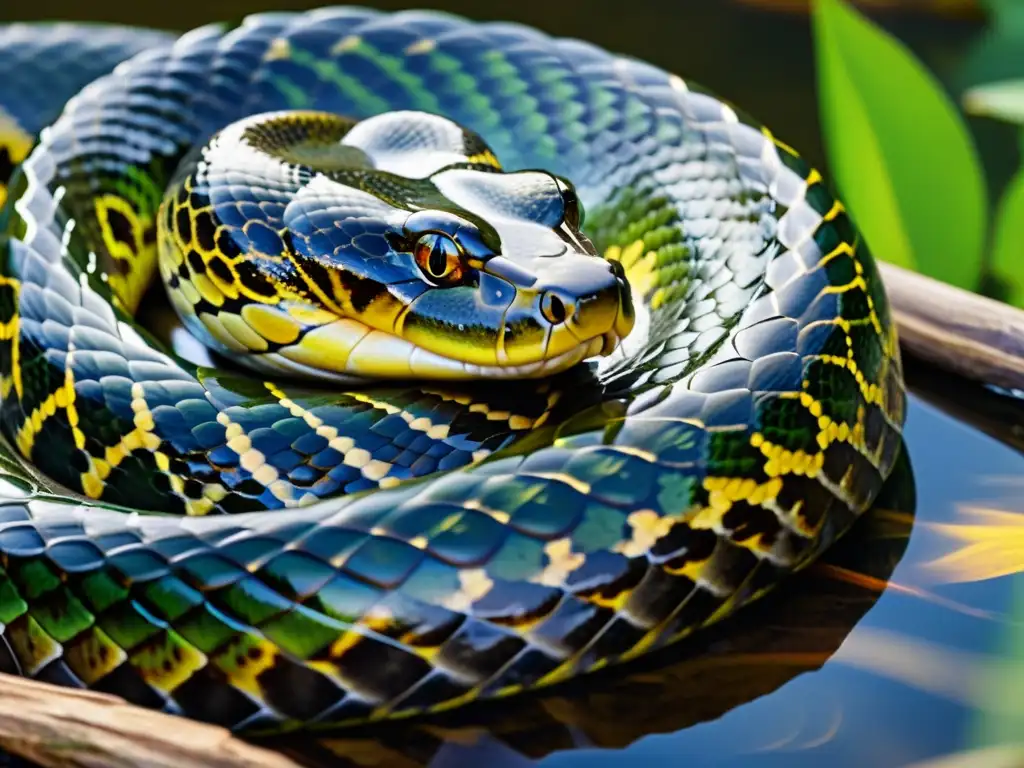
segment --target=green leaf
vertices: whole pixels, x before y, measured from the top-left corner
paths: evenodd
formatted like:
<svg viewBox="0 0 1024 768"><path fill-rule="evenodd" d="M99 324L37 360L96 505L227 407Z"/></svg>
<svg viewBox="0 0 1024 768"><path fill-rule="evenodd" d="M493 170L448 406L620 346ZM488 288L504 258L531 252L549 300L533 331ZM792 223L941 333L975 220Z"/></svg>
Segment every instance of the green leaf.
<svg viewBox="0 0 1024 768"><path fill-rule="evenodd" d="M987 222L986 192L981 167L964 122L934 77L896 39L879 29L842 0L815 0L814 11L816 49L823 125L830 164L845 202L876 256L890 262L912 268L961 287L976 288L980 274Z"/></svg>
<svg viewBox="0 0 1024 768"><path fill-rule="evenodd" d="M1024 124L1024 79L998 82L972 88L965 93L962 99L965 111L971 114L1000 119L1011 123Z"/></svg>
<svg viewBox="0 0 1024 768"><path fill-rule="evenodd" d="M1003 30L1018 31L1024 30L1024 5L1018 0L983 0L982 4L991 18L991 24Z"/></svg>
<svg viewBox="0 0 1024 768"><path fill-rule="evenodd" d="M1006 292L999 297L1008 303L1024 308L1024 170L1020 170L1009 184L1000 203L996 221L991 264L991 268L1000 286Z"/></svg>

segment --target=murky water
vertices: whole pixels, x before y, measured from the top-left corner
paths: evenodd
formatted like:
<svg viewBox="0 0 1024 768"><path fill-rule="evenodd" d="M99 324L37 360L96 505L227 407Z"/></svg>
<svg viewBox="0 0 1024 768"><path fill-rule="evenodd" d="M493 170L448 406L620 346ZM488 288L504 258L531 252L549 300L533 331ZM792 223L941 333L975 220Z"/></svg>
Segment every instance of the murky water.
<svg viewBox="0 0 1024 768"><path fill-rule="evenodd" d="M913 471L892 482L883 504L822 564L736 619L628 675L612 674L556 695L497 707L481 719L405 727L303 747L311 764L474 765L618 766L622 764L784 766L904 766L963 751L1024 741L1024 578L1013 573L1024 568L1024 433L1002 432L1017 450L961 420L966 413L990 431L1024 423L1024 407L963 386L929 370L916 370L906 434ZM760 118L821 167L823 160L816 113L809 28L805 17L768 15L731 6L725 0L678 2L583 0L478 4L467 0L429 3L474 17L512 19L636 55L709 85ZM181 29L259 9L311 7L312 3L281 0L179 0L169 9L164 4L38 0L29 7L3 3L0 22L21 18L87 18ZM971 25L906 19L894 29L947 80L953 80L978 31ZM992 126L975 126L996 187L1016 165L1006 155L1014 137ZM398 2L376 2L379 7L401 7Z"/></svg>

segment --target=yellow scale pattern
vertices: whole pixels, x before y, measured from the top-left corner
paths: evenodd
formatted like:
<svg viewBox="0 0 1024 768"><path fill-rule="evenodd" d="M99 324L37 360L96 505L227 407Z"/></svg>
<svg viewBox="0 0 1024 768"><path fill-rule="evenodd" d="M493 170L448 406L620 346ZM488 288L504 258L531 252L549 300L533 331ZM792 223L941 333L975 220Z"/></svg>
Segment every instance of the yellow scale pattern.
<svg viewBox="0 0 1024 768"><path fill-rule="evenodd" d="M778 513L797 530L808 536L814 536L817 530L801 524L800 503L792 510L780 510L775 503L783 485L782 478L788 475L819 476L824 463L824 451L835 442L846 443L878 465L882 447L880 443L875 455L870 454L864 442L864 409L859 408L857 423L852 425L835 421L825 414L823 405L805 392L785 396L798 401L818 422L819 432L815 439L820 449L815 452L789 451L771 443L761 433L752 433L749 443L766 457L764 471L771 479L760 485L749 479L707 476L704 480L704 487L709 493L709 505L694 516L689 525L726 532L720 522L735 502L742 501ZM869 322L879 336L883 336L886 353L879 379L885 379L891 361L898 356L896 335L892 333L885 334L867 290L863 265L857 257L853 243L842 242L832 251L821 258L817 266L822 267L834 259L845 255L853 260L856 276L850 284L843 286L830 286L825 292L840 293L856 288L864 291L869 307ZM823 362L848 369L855 377L865 401L879 406L885 414L891 414L893 404L885 401L885 389L874 383L868 382L857 366L853 350L854 342L849 330L856 324L841 317L820 322L837 326L846 334L847 357L821 356ZM767 554L760 536L736 544ZM831 210L823 216L823 222L830 222L845 210L837 200ZM808 174L806 188L821 181L821 176L815 169ZM784 151L797 154L765 130L765 135ZM805 241L813 236L813 230L804 234ZM901 414L892 414L892 419L899 422ZM795 243L791 247L796 250L803 243ZM840 483L846 491L846 478ZM810 385L805 380L804 389Z"/></svg>
<svg viewBox="0 0 1024 768"><path fill-rule="evenodd" d="M14 166L19 165L27 156L32 144L32 137L23 131L13 118L0 107L0 152L6 150L10 163ZM6 179L0 179L0 208L5 204L7 197Z"/></svg>
<svg viewBox="0 0 1024 768"><path fill-rule="evenodd" d="M104 194L94 198L94 212L107 253L111 259L110 268L101 270L100 280L107 283L120 305L130 313L136 309L152 277L156 261L155 225L152 216L141 215L128 199L115 194Z"/></svg>
<svg viewBox="0 0 1024 768"><path fill-rule="evenodd" d="M817 452L789 451L769 442L760 432L750 435L750 444L765 456L764 470L770 479L761 484L750 478L706 476L702 485L708 493L708 505L665 517L652 510L636 510L626 518L633 532L630 539L619 542L613 550L632 557L646 552L678 524L694 529L710 529L727 538L729 533L722 520L737 501L774 512L790 529L812 538L818 531L804 522L799 501L793 509L781 509L777 502L786 476L797 475L820 479L826 448L835 443L847 443L878 466L882 445L871 455L865 443L864 408L859 408L855 425L835 421L825 414L822 404L805 392L790 395L818 421ZM819 268L844 255L853 260L856 277L847 285L830 287L827 292L840 293L854 289L862 289L869 305L869 317L860 322L837 318L823 322L838 326L846 335L848 356L821 356L823 362L845 368L853 374L867 403L876 405L895 423L902 421L902 414L892 411L899 404L886 401L886 389L866 379L856 365L850 329L868 322L884 342L885 360L878 379L884 380L892 361L898 359L898 341L894 332L885 333L868 293L863 264L857 258L854 244L844 242L819 260ZM652 308L676 296L667 292L678 286L658 286L657 253L640 239L624 247L610 246L604 257L621 262L637 294L650 295ZM665 642L664 631L684 606L680 606L620 657L624 660L636 658L657 642ZM714 590L715 585L708 582L708 560L686 562L681 569L665 568L671 574L685 576ZM571 656L536 685L543 686L571 678L587 648ZM548 568L579 568L586 558L558 548L547 552L550 562ZM634 589L627 589L610 598L588 597L589 601L618 611L627 606ZM751 550L764 559L770 550L760 536L731 543ZM735 610L731 600L726 599L707 623ZM844 209L838 200L822 221L833 221ZM822 181L819 173L812 169L805 183L805 189ZM765 135L783 150L797 154L765 130ZM667 641L672 642L696 629L688 626ZM499 695L517 693L519 687L511 686ZM602 659L592 669L604 667L612 659ZM535 621L515 628L525 633ZM630 452L650 462L656 461L653 455L643 456ZM847 492L847 477L839 485ZM691 423L703 428L702 422L687 419ZM810 238L815 233L809 230L803 237ZM745 430L747 425L737 425L736 430ZM586 494L588 488L576 488Z"/></svg>
<svg viewBox="0 0 1024 768"><path fill-rule="evenodd" d="M71 366L74 352L72 347L68 352L63 386L46 397L26 418L15 438L15 444L24 457L30 458L37 436L48 419L54 416L59 409L64 411L70 427L73 440L77 448L84 449L86 438L78 426L79 420L75 400L74 378Z"/></svg>
<svg viewBox="0 0 1024 768"><path fill-rule="evenodd" d="M138 215L130 202L115 195L103 195L95 199L96 219L109 253L117 267L114 275L102 270L98 279L109 284L116 301L129 312L136 307L152 273L156 251L145 234L152 222ZM167 457L158 451L160 440L153 434L154 422L146 404L142 384L136 382L132 389L135 429L122 437L117 445L107 447L103 458L88 457L89 467L80 477L81 491L90 498L98 499L102 496L106 477L133 451L143 449L153 452L158 466L164 472L170 467ZM38 436L46 423L60 411L64 411L74 445L80 450L85 449L85 436L79 427L73 368L74 345L69 343L63 385L47 395L26 417L15 437L15 445L23 457L30 460ZM0 341L11 341L11 373L0 380L0 396L7 396L12 389L20 400L23 394L19 347L19 317L16 309L14 314L0 324ZM15 278L0 276L0 286L13 290L15 307L20 284ZM128 223L131 235L128 242L122 227L115 227L112 212ZM0 131L4 129L3 115L0 115ZM171 478L177 480L181 490L184 482L179 478Z"/></svg>
<svg viewBox="0 0 1024 768"><path fill-rule="evenodd" d="M356 353L356 346L376 327L393 328L404 306L386 292L360 313L356 310L337 270L328 271L329 290L317 283L291 252L265 253L254 251L229 258L216 244L229 235L230 227L218 224L211 236L213 247L205 247L199 235L200 220L211 222L212 207L193 208L191 194L184 203L169 194L160 208L159 221L173 221L176 225L159 227L159 268L165 284L172 283L172 276L178 277L176 286L167 291L180 317L196 316L212 339L229 351L242 354L268 353L273 345L277 355L299 365L321 370L325 365L343 375L352 354L370 355L363 344ZM297 288L279 280L271 283L275 293L268 295L249 287L238 266L257 260L264 263L285 263L300 282ZM189 220L188 233L183 233L177 225L179 215ZM408 375L408 369L399 365L394 372L396 376ZM184 181L184 191L192 193L192 178ZM247 302L239 309L232 308L229 302ZM247 222L242 231L247 234L252 222ZM197 256L202 265L194 264Z"/></svg>
<svg viewBox="0 0 1024 768"><path fill-rule="evenodd" d="M168 289L170 300L183 318L193 314L195 306L203 300L215 308L220 308L228 301L246 300L251 303L240 313L232 311L205 312L200 318L210 334L227 349L238 352L265 352L269 347L268 342L286 344L296 340L305 327L322 325L337 319L331 312L307 310L304 314L285 313L273 306L289 299L302 302L302 297L289 291L281 283L275 284L276 293L272 297L254 291L239 277L238 266L252 257L246 254L228 258L215 244L226 234L227 227L220 225L213 233L214 246L207 249L198 234L200 217L212 217L212 205L198 210L187 202L181 203L176 196L168 195L162 204L158 216L161 221L177 221L182 214L189 220L187 240L177 226L159 228L159 270L166 286L183 266L190 276L178 280L177 287ZM199 255L204 269L198 270L187 259L187 254ZM269 261L281 261L282 254L259 254L259 258ZM191 179L185 179L184 191L192 193ZM222 271L227 271L231 277L224 279ZM217 268L210 268L216 259Z"/></svg>
<svg viewBox="0 0 1024 768"><path fill-rule="evenodd" d="M0 399L7 397L13 387L16 396L20 399L23 394L23 390L20 355L20 318L18 310L19 302L20 284L17 279L0 275L0 288L10 290L13 295L11 303L13 309L11 317L4 321L0 322L0 340L11 343L11 372L0 378Z"/></svg>

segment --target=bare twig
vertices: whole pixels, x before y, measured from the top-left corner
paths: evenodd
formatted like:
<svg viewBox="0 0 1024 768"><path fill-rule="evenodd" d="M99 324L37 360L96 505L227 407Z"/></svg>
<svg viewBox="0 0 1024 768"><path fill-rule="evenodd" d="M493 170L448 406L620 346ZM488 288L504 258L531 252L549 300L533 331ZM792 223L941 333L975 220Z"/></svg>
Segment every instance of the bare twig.
<svg viewBox="0 0 1024 768"><path fill-rule="evenodd" d="M881 264L881 269L904 350L915 357L970 379L1008 388L1024 390L1024 311L888 264Z"/></svg>

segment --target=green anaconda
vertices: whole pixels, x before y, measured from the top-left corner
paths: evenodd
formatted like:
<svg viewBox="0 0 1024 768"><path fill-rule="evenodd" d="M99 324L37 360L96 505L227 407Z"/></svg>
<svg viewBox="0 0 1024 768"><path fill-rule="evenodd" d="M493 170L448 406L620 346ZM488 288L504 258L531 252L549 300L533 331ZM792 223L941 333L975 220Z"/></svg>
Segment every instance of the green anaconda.
<svg viewBox="0 0 1024 768"><path fill-rule="evenodd" d="M645 63L516 25L472 22L439 13L335 9L251 16L236 26L207 26L176 39L158 33L25 25L0 28L0 155L11 178L0 249L0 432L37 478L0 487L0 670L118 694L130 701L249 732L352 723L443 709L534 688L636 657L732 613L829 547L873 501L900 451L905 396L896 338L877 266L819 174L770 131L693 84ZM152 333L137 319L166 295L181 321L169 336ZM59 102L88 75L102 75L62 106ZM84 62L60 81L58 62Z"/></svg>

